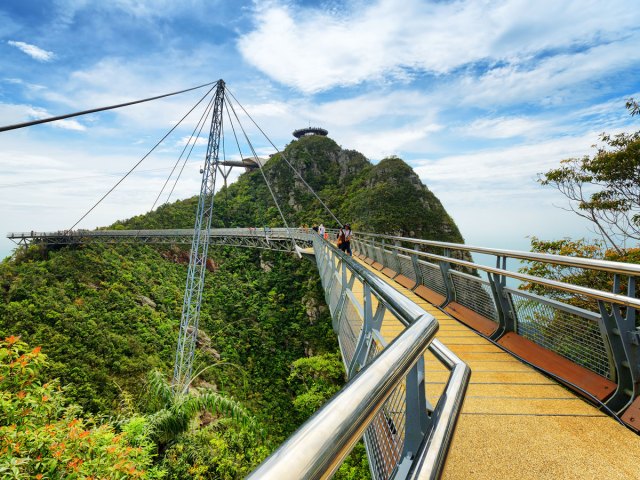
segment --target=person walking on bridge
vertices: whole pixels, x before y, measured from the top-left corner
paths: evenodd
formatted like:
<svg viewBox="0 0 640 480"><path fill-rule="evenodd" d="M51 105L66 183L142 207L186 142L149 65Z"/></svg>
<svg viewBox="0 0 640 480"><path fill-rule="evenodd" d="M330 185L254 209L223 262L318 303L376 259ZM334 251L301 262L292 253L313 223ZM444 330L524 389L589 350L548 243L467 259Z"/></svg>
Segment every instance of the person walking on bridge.
<svg viewBox="0 0 640 480"><path fill-rule="evenodd" d="M325 238L325 226L321 223L318 228L318 234L323 238Z"/></svg>
<svg viewBox="0 0 640 480"><path fill-rule="evenodd" d="M340 229L339 236L339 248L350 256L352 256L352 252L351 250L350 243L352 235L352 231L350 225L351 224L346 224Z"/></svg>

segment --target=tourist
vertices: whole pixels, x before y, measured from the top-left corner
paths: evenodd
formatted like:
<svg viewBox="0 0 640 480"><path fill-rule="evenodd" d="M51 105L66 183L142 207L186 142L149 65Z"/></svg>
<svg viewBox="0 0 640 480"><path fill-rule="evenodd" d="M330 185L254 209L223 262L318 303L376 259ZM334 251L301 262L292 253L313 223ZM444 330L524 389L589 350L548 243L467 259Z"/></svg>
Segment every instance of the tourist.
<svg viewBox="0 0 640 480"><path fill-rule="evenodd" d="M338 248L344 252L349 254L351 256L352 254L350 244L352 233L350 226L350 224L346 224L340 228L337 237L337 244Z"/></svg>

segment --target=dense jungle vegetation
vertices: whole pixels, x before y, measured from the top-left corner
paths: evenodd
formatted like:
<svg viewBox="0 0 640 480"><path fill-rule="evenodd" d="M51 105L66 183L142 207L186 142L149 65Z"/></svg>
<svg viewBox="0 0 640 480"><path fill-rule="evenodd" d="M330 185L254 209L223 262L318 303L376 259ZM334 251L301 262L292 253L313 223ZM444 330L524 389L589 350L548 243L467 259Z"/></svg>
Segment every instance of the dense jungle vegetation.
<svg viewBox="0 0 640 480"><path fill-rule="evenodd" d="M315 265L285 253L212 247L203 299L193 387L188 395L175 395L169 387L188 262L188 245L103 245L96 243L45 251L36 246L20 250L0 264L0 348L0 476L14 478L154 478L241 479L288 436L344 383L344 372ZM373 165L358 152L343 149L327 137L307 137L289 144L283 153L343 222L351 222L355 229L461 242L460 232L437 199L402 160L392 157ZM282 226L260 171L249 172L216 195L214 226ZM333 227L332 220L277 154L264 167L290 225L320 223ZM117 222L109 228L192 228L197 197L160 207L154 212ZM358 446L335 478L354 479L369 476L362 445Z"/></svg>

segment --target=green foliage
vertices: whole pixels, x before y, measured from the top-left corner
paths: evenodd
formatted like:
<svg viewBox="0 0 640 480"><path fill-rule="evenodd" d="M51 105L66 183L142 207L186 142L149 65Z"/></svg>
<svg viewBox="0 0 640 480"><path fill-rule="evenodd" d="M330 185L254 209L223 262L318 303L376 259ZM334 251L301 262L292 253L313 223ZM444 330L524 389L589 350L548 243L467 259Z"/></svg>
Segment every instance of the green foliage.
<svg viewBox="0 0 640 480"><path fill-rule="evenodd" d="M79 418L80 408L67 404L64 394L57 381L41 383L41 371L47 364L46 357L40 351L40 346L30 350L17 337L11 336L0 342L0 476L4 478L23 479L126 478L163 478L164 472L158 467L152 467L153 454L155 446L146 435L143 418L137 416L124 426L123 432L119 434L108 424L96 425L92 419Z"/></svg>
<svg viewBox="0 0 640 480"><path fill-rule="evenodd" d="M550 185L556 188L569 199L571 210L592 223L608 246L622 253L628 239L640 240L640 131L631 134L623 133L613 136L606 134L600 136L601 145L592 157L586 156L580 159L572 158L563 160L560 167L540 175L539 182L543 185ZM632 116L639 112L637 102L632 99L627 102L627 106Z"/></svg>
<svg viewBox="0 0 640 480"><path fill-rule="evenodd" d="M345 372L339 353L329 353L322 355L299 359L293 362L292 371L289 377L289 381L297 395L292 404L301 417L301 421L305 420L321 407L324 403L340 389L344 382Z"/></svg>
<svg viewBox="0 0 640 480"><path fill-rule="evenodd" d="M410 166L397 157L390 157L383 160L363 173L355 184L347 190L347 209L354 228L365 231L455 242L462 242L462 238L454 222L448 215L437 198L421 182Z"/></svg>
<svg viewBox="0 0 640 480"><path fill-rule="evenodd" d="M627 249L623 254L613 249L607 249L602 242L591 242L584 239L572 240L567 238L559 240L547 241L532 237L531 242L531 252L549 254L632 263L640 263L640 249ZM613 291L613 275L605 272L562 265L556 265L545 262L525 261L523 267L519 271L530 275L605 291ZM522 284L521 289L552 298L585 309L598 312L598 302L592 298L569 293L532 283ZM625 293L626 283L623 278L621 285L622 292Z"/></svg>
<svg viewBox="0 0 640 480"><path fill-rule="evenodd" d="M354 448L346 458L334 476L332 480L365 480L371 478L370 471L365 448L364 443L361 441L356 444Z"/></svg>
<svg viewBox="0 0 640 480"><path fill-rule="evenodd" d="M192 388L186 392L177 391L168 383L160 372L152 371L149 375L149 391L152 396L151 404L156 406L155 412L149 417L149 428L154 439L162 447L174 441L196 423L199 416L205 413L229 417L241 425L249 427L252 431L257 430L255 419L236 401L209 389L203 388Z"/></svg>
<svg viewBox="0 0 640 480"><path fill-rule="evenodd" d="M269 449L261 443L254 433L247 429L230 423L227 419L187 433L181 437L180 441L172 445L166 452L162 465L168 472L170 478L202 480L209 479L239 480L247 476L269 454Z"/></svg>
<svg viewBox="0 0 640 480"><path fill-rule="evenodd" d="M172 478L242 478L344 383L344 375L337 353L337 345L315 265L283 253L212 247L209 252L214 271L206 276L201 313L196 366L206 367L193 385L196 395L177 397L160 377L145 383L150 371L168 372L173 362L188 260L186 246L88 245L46 251L33 246L0 263L0 336L19 332L25 340L44 346L51 359L44 366L48 376L60 378L67 397L92 413L118 419L119 435L107 425L102 435L146 451L157 443L162 455L158 461ZM357 229L461 242L456 226L433 195L402 160L390 157L373 166L361 153L341 148L327 137L307 137L290 143L282 154L275 155L263 168L290 224L335 223L284 162L285 156L343 222L350 222ZM214 226L280 226L282 222L259 170L241 175L238 181L216 194ZM194 197L112 225L116 229L161 228L192 228L198 199ZM366 464L360 446L335 478L367 478ZM257 424L265 431L257 435Z"/></svg>
<svg viewBox="0 0 640 480"><path fill-rule="evenodd" d="M86 409L94 413L111 411L116 405L121 391L139 392L141 382L150 368L170 366L176 339L175 319L180 307L185 273L184 266L165 261L158 252L148 247L110 247L94 244L77 249L67 249L49 252L48 258L26 258L21 261L6 261L0 264L0 295L0 336L6 336L17 331L29 342L42 345L53 361L48 365L49 374L70 386L68 394ZM152 299L156 306L152 307L145 303L144 298Z"/></svg>

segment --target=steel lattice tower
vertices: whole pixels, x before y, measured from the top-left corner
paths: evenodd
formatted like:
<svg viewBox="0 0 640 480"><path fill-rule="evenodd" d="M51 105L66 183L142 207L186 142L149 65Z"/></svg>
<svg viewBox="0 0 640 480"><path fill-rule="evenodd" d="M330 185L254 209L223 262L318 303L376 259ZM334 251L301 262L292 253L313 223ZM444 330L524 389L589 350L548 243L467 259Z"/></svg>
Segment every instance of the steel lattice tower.
<svg viewBox="0 0 640 480"><path fill-rule="evenodd" d="M176 391L184 391L188 390L191 378L193 358L195 351L204 281L209 243L217 172L220 168L219 149L222 130L225 82L221 79L217 82L208 144L195 223L182 311L179 336L174 367L173 384Z"/></svg>

